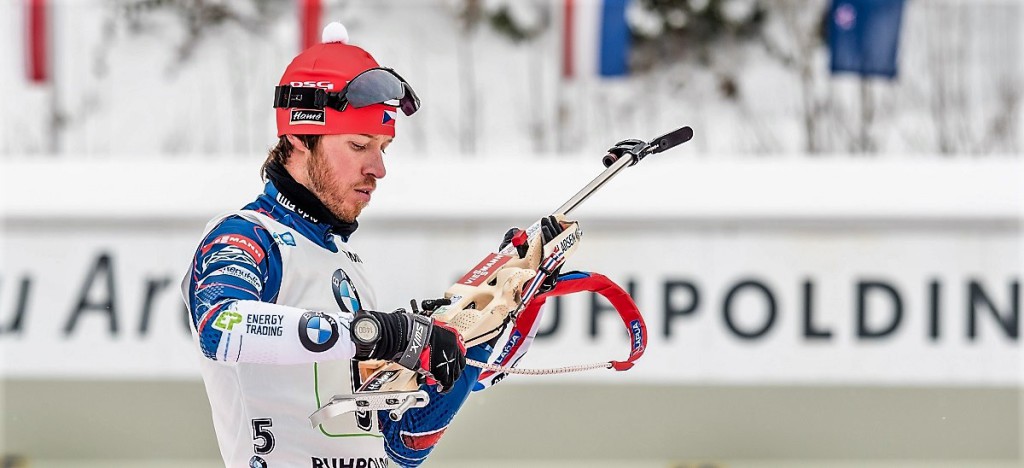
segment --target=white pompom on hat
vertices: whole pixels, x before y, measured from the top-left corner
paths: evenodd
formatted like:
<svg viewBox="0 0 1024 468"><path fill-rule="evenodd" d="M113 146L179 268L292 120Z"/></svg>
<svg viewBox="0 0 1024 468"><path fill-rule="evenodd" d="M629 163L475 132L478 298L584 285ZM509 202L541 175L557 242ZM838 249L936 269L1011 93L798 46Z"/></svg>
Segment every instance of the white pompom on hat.
<svg viewBox="0 0 1024 468"><path fill-rule="evenodd" d="M339 43L348 44L349 40L347 29L344 25L338 22L330 22L324 29L322 33L322 43Z"/></svg>

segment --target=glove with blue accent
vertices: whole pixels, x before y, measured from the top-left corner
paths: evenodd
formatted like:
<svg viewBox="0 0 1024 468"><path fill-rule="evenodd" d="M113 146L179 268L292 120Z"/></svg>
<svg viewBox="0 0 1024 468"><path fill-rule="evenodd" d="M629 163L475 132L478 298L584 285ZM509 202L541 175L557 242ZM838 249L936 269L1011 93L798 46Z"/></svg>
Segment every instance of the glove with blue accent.
<svg viewBox="0 0 1024 468"><path fill-rule="evenodd" d="M458 379L466 365L466 349L461 335L449 326L422 315L412 314L400 310L390 313L362 310L356 313L350 325L351 338L356 347L355 360L385 360L394 362L418 373L423 381L430 385L438 385L439 393L447 393Z"/></svg>
<svg viewBox="0 0 1024 468"><path fill-rule="evenodd" d="M481 371L479 367L468 366L455 383L453 389L445 394L438 394L434 388L426 388L431 403L422 408L413 408L407 411L400 421L394 421L387 417L385 411L378 412L379 422L384 439L385 450L388 456L400 466L416 467L424 461L442 437L445 431L469 396L470 390L476 383ZM485 343L468 348L467 353L470 358L483 362L487 361L493 348Z"/></svg>

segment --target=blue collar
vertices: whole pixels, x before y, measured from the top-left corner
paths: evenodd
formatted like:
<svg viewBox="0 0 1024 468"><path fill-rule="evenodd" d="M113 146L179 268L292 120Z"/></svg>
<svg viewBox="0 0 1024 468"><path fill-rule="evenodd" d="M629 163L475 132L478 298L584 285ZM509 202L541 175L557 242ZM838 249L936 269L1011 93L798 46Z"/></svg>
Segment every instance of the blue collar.
<svg viewBox="0 0 1024 468"><path fill-rule="evenodd" d="M260 212L280 223L296 230L299 234L320 246L333 252L337 253L338 249L334 242L335 236L340 237L343 242L348 242L349 236L335 233L331 225L316 218L285 196L275 187L273 183L268 181L265 186L264 192L253 202L245 206L245 210L251 210Z"/></svg>

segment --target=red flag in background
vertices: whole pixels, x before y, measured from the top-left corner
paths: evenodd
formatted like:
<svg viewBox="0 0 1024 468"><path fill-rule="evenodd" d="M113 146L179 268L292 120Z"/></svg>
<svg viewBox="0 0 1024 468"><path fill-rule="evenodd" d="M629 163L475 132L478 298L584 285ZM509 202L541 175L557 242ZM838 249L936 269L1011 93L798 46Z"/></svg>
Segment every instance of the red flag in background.
<svg viewBox="0 0 1024 468"><path fill-rule="evenodd" d="M562 76L566 79L571 79L574 75L574 62L575 60L573 52L575 47L573 39L575 32L573 26L575 22L573 0L564 0L563 21L563 26L562 31L563 39L562 44L563 48L562 61Z"/></svg>
<svg viewBox="0 0 1024 468"><path fill-rule="evenodd" d="M300 2L299 9L300 28L301 40L301 51L321 42L321 28L320 24L322 7L321 0L297 0Z"/></svg>
<svg viewBox="0 0 1024 468"><path fill-rule="evenodd" d="M26 0L26 26L28 79L34 83L46 83L49 77L49 70L47 4L46 0Z"/></svg>

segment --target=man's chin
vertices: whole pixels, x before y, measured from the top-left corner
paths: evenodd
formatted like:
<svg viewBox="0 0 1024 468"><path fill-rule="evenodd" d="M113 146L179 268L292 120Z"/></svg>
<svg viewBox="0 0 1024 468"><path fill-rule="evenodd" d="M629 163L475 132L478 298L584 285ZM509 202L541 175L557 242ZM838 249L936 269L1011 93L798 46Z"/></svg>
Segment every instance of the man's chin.
<svg viewBox="0 0 1024 468"><path fill-rule="evenodd" d="M336 210L332 210L335 216L340 220L344 222L349 223L355 222L357 218L361 213L364 207L365 206L360 206L350 209Z"/></svg>
<svg viewBox="0 0 1024 468"><path fill-rule="evenodd" d="M354 223L358 215L358 213L354 215L350 214L341 214L335 213L335 216L341 221L347 223Z"/></svg>

